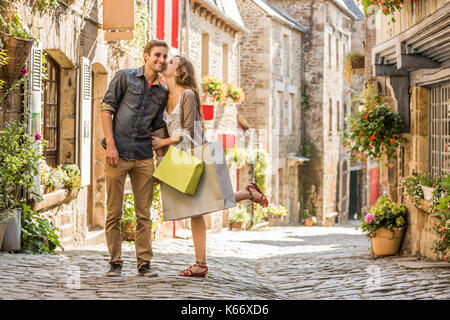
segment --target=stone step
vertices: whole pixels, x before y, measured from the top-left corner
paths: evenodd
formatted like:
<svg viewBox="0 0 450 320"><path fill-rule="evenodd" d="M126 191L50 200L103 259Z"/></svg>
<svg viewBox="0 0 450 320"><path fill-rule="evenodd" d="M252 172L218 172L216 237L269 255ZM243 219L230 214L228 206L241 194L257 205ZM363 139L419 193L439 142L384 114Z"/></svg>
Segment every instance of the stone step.
<svg viewBox="0 0 450 320"><path fill-rule="evenodd" d="M89 231L87 234L86 241L86 245L89 246L93 246L101 244L106 244L105 230L97 230L93 231Z"/></svg>

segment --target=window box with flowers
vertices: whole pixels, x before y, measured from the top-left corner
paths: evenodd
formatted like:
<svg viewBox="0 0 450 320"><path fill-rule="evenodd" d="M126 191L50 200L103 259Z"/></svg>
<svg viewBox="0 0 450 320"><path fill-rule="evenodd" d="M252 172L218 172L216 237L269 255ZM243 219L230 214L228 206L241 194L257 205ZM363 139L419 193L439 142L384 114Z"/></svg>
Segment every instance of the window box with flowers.
<svg viewBox="0 0 450 320"><path fill-rule="evenodd" d="M361 218L362 225L356 228L361 228L371 240L371 248L374 255L379 256L394 255L398 253L403 236L407 218L407 211L406 206L389 201L386 197L380 197L374 206L369 209Z"/></svg>
<svg viewBox="0 0 450 320"><path fill-rule="evenodd" d="M278 226L285 225L286 223L288 212L287 208L281 205L276 205L272 203L271 202L267 208L266 207L268 220L269 222L269 226Z"/></svg>
<svg viewBox="0 0 450 320"><path fill-rule="evenodd" d="M234 103L242 103L245 99L245 95L243 91L240 87L233 84L233 83L230 82L226 84L226 98L230 100Z"/></svg>
<svg viewBox="0 0 450 320"><path fill-rule="evenodd" d="M347 119L348 123L347 129L344 132L343 146L348 148L347 150L351 155L353 161L361 161L365 163L369 160L381 160L383 157L386 161L385 165L390 168L394 167L393 159L397 159L397 155L396 151L400 144L406 142L406 139L401 136L403 125L400 115L396 112L392 111L389 107L385 105L379 95L373 96L371 87L368 87L364 94L364 104L357 109L353 111ZM363 171L367 167L363 164Z"/></svg>
<svg viewBox="0 0 450 320"><path fill-rule="evenodd" d="M230 230L236 229L239 230L246 230L250 224L251 220L248 208L247 206L240 204L236 205L238 206L232 208L230 214L229 218Z"/></svg>

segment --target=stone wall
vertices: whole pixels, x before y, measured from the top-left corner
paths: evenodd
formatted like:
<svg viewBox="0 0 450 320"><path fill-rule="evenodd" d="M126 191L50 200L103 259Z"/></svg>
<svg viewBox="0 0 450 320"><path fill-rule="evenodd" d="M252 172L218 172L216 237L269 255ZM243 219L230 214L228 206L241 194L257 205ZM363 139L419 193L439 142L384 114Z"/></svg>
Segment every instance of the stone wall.
<svg viewBox="0 0 450 320"><path fill-rule="evenodd" d="M92 134L92 157L91 186L80 189L75 197L65 195L63 190L57 191L55 195L45 195L53 199L51 209L41 209L46 204L36 204L37 208L51 219L61 230L64 244L78 246L85 244L87 232L93 229L103 228L105 221L105 202L106 198L104 173L105 155L103 148L99 144L104 135L100 119L100 104L109 82L118 70L128 68L135 68L142 65L142 57L130 56L129 49L133 42L121 41L110 43L104 42L104 31L100 29L102 20L101 13L101 1L91 1L87 3L82 0L74 0L69 7L62 2L57 9L48 9L41 13L33 12L26 0L14 1L18 8L17 12L27 26L31 26L32 35L39 36L44 53L55 61L59 69L59 158L61 164L76 163L76 124L78 120L77 109L77 69L79 69L80 57L84 56L90 59L93 69L92 89L93 96L92 117L93 121ZM0 110L0 126L9 119L19 119L22 108L20 90L16 90Z"/></svg>
<svg viewBox="0 0 450 320"><path fill-rule="evenodd" d="M238 45L238 41L239 34L235 36L207 20L199 11L194 12L191 6L188 36L188 40L184 31L181 35L181 43L188 42L188 58L194 65L196 72L197 80L200 85L201 73L202 51L202 33L209 33L209 75L223 80L223 44L228 44L228 81L239 85ZM214 103L214 119L205 121L206 129L206 134L208 141L218 141L218 134L232 134L237 136L236 128L237 126L237 106L233 103L227 102L223 104ZM224 219L227 215L229 211L225 210L206 215L205 220L207 228L215 232L220 231L224 223ZM236 191L236 170L229 171L233 187ZM181 48L181 54L185 54L184 48Z"/></svg>
<svg viewBox="0 0 450 320"><path fill-rule="evenodd" d="M265 150L269 153L267 183L267 193L271 202L282 205L288 208L291 223L298 223L299 218L298 195L299 191L297 181L298 174L297 163L291 163L287 161L287 154L297 154L300 148L301 134L301 96L302 74L302 53L303 33L274 18L269 17L263 9L253 2L239 0L238 6L245 25L252 32L242 37L240 45L242 86L246 94L246 100L238 111L246 120L252 129L255 129L258 148ZM284 39L288 39L288 74L283 68L283 58L282 47ZM288 128L291 121L291 129Z"/></svg>
<svg viewBox="0 0 450 320"><path fill-rule="evenodd" d="M87 187L70 191L62 189L43 195L43 201L38 203L34 203L33 210L39 212L41 216L48 219L59 229L56 233L59 237L59 241L64 248L69 247L78 247L86 245L88 229L87 224L87 217L86 213L87 207Z"/></svg>
<svg viewBox="0 0 450 320"><path fill-rule="evenodd" d="M434 226L439 224L439 219L431 215L430 202L421 199L420 208L415 206L412 200L406 197L404 203L408 210L408 219L404 236L400 250L401 254L404 254L423 257L434 260L441 260L440 257L432 252L433 242L439 240L439 237L435 231Z"/></svg>

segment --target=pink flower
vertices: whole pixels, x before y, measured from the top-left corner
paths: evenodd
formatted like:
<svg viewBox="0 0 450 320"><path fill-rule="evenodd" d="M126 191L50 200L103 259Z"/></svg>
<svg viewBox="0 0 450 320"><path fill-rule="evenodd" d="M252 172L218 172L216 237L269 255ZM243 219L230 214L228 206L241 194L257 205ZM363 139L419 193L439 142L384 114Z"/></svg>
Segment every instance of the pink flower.
<svg viewBox="0 0 450 320"><path fill-rule="evenodd" d="M41 141L42 138L40 134L38 133L37 132L34 136L35 141Z"/></svg>
<svg viewBox="0 0 450 320"><path fill-rule="evenodd" d="M28 71L25 67L23 70L22 68L21 75L23 76L27 74L28 72Z"/></svg>
<svg viewBox="0 0 450 320"><path fill-rule="evenodd" d="M394 163L390 163L389 166L389 168L393 168L394 167Z"/></svg>
<svg viewBox="0 0 450 320"><path fill-rule="evenodd" d="M375 220L375 216L371 214L367 214L364 219L366 219L364 220L368 223L370 223Z"/></svg>

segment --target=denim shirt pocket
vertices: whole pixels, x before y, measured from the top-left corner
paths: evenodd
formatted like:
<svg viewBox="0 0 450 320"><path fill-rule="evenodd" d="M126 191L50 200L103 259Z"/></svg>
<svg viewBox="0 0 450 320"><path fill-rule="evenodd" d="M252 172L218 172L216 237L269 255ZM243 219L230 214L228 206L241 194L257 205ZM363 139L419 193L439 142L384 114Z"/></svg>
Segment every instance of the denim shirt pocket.
<svg viewBox="0 0 450 320"><path fill-rule="evenodd" d="M128 86L126 97L128 105L135 107L133 108L138 108L142 93L142 89L135 86Z"/></svg>

